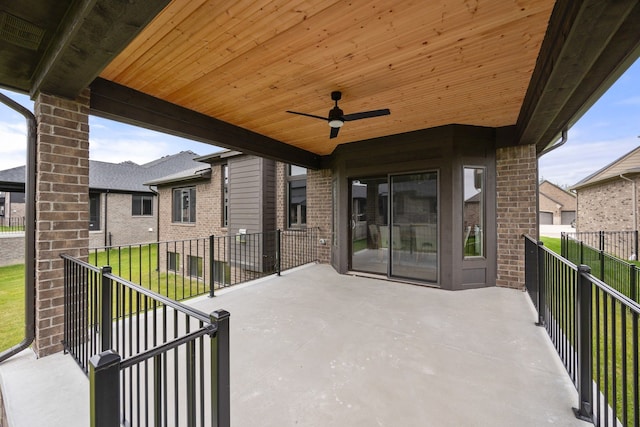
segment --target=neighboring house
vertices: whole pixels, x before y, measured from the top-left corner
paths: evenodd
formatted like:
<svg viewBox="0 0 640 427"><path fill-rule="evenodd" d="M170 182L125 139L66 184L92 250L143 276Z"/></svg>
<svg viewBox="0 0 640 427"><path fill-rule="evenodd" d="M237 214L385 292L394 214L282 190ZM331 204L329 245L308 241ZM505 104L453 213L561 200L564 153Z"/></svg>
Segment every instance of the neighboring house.
<svg viewBox="0 0 640 427"><path fill-rule="evenodd" d="M540 225L568 225L575 224L577 203L576 195L546 180L538 185L539 199L539 221Z"/></svg>
<svg viewBox="0 0 640 427"><path fill-rule="evenodd" d="M571 188L577 192L577 231L615 231L638 230L638 185L640 181L640 146L608 165L585 178Z"/></svg>
<svg viewBox="0 0 640 427"><path fill-rule="evenodd" d="M227 150L193 159L201 162L195 167L146 182L150 186L156 189L159 201L159 241L164 242L204 238L211 236L219 237L261 233L273 233L276 229L301 228L306 225L306 169L292 166L255 156ZM185 255L179 246L165 254L161 253L161 265L167 265L169 269L178 271L185 265L189 276L202 276L200 265L208 265L208 254ZM250 265L249 269L261 271L273 260L275 248L273 238L265 237L258 242L253 242L253 253L262 254L255 259L263 259L263 265ZM214 256L217 263L230 257ZM224 271L230 267L220 265L215 271Z"/></svg>
<svg viewBox="0 0 640 427"><path fill-rule="evenodd" d="M158 238L157 196L154 191L144 185L145 181L192 167L198 164L193 159L199 155L190 151L185 151L167 156L142 165L127 161L118 164L89 160L89 231L90 247L94 248L106 246L153 242ZM14 189L11 193L11 211L14 216L21 211L24 216L24 182L25 166L0 171L0 189ZM5 206L8 206L7 201L5 196Z"/></svg>

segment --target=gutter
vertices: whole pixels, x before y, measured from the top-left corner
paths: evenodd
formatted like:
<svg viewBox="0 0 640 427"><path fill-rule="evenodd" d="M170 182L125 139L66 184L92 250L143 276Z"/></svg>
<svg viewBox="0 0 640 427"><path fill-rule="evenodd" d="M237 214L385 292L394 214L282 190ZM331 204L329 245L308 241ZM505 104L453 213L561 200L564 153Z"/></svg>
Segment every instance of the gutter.
<svg viewBox="0 0 640 427"><path fill-rule="evenodd" d="M561 140L557 143L553 145L546 147L537 157L539 158L544 155L560 147L566 143L568 139L568 132L567 128L564 128L561 133Z"/></svg>
<svg viewBox="0 0 640 427"><path fill-rule="evenodd" d="M27 160L25 172L25 295L25 337L22 342L0 353L0 363L27 348L32 344L35 338L35 217L36 209L35 205L36 185L35 179L36 175L36 142L37 136L36 125L36 119L33 113L4 94L0 93L0 101L7 106L25 117L27 126Z"/></svg>

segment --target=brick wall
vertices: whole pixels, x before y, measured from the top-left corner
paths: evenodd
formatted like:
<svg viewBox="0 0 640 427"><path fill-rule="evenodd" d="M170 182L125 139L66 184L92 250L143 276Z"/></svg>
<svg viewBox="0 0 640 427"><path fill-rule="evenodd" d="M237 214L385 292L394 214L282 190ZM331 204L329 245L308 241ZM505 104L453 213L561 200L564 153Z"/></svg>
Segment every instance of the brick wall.
<svg viewBox="0 0 640 427"><path fill-rule="evenodd" d="M617 231L634 230L633 204L632 200L633 186L631 182L620 179L615 179L602 184L578 189L577 230L582 232L589 231ZM640 190L640 180L636 178L636 185ZM639 201L636 206L640 206Z"/></svg>
<svg viewBox="0 0 640 427"><path fill-rule="evenodd" d="M330 170L324 169L315 171L311 170L307 170L307 227L319 227L319 235L318 240L323 239L326 244L317 243L319 261L323 263L329 263L331 254L332 230L332 174Z"/></svg>
<svg viewBox="0 0 640 427"><path fill-rule="evenodd" d="M153 195L153 211L154 215L148 216L136 216L132 215L132 194L107 193L106 210L105 216L107 223L105 229L106 233L111 233L112 237L111 242L112 245L125 245L141 243L147 243L156 241L157 235L156 231L157 225L157 220L155 215L157 212L156 199Z"/></svg>
<svg viewBox="0 0 640 427"><path fill-rule="evenodd" d="M496 189L497 193L496 202L497 226L497 271L496 286L524 289L524 244L523 233L532 236L537 236L537 210L536 206L537 184L537 160L534 145L503 147L496 151Z"/></svg>
<svg viewBox="0 0 640 427"><path fill-rule="evenodd" d="M87 258L88 238L88 228L89 132L88 118L89 108L89 91L87 90L76 100L67 100L43 94L37 96L34 107L37 122L36 227L36 299L35 303L36 325L35 350L40 357L62 350L63 334L63 262L59 255L66 254L83 259Z"/></svg>
<svg viewBox="0 0 640 427"><path fill-rule="evenodd" d="M288 195L287 182L288 164L277 162L276 167L276 228L283 230L287 229L287 216L288 214L287 209Z"/></svg>

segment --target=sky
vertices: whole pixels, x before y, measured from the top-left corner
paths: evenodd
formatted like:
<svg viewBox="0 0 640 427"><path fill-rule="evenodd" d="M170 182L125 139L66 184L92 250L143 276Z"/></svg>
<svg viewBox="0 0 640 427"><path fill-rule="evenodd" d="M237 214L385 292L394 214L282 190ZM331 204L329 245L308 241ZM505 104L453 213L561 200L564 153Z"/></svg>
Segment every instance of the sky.
<svg viewBox="0 0 640 427"><path fill-rule="evenodd" d="M568 132L568 141L562 146L539 158L539 178L564 187L571 186L626 154L640 145L640 60L637 60ZM143 164L163 156L189 150L201 155L209 154L221 150L213 146L90 116L90 159L116 163L127 161ZM25 165L26 130L24 118L0 103L0 170ZM33 103L27 96L4 90L0 91L33 112Z"/></svg>

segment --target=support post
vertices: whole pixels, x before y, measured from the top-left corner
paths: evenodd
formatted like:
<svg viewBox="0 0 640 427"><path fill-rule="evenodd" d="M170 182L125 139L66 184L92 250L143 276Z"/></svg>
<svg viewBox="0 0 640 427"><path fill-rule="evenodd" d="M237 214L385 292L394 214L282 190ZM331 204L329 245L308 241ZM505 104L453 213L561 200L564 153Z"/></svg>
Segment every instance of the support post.
<svg viewBox="0 0 640 427"><path fill-rule="evenodd" d="M580 265L578 268L577 279L576 308L578 316L577 320L578 342L578 393L579 403L578 408L573 408L575 416L579 419L589 422L593 422L593 410L592 401L593 397L592 376L592 282L585 276L591 273L590 267L586 265Z"/></svg>
<svg viewBox="0 0 640 427"><path fill-rule="evenodd" d="M112 284L112 280L105 275L112 273L112 266L104 266L101 270L101 311L99 329L101 337L101 350L104 352L112 348L112 336L113 314Z"/></svg>
<svg viewBox="0 0 640 427"><path fill-rule="evenodd" d="M282 275L281 274L281 231L279 228L276 233L276 271L278 276Z"/></svg>
<svg viewBox="0 0 640 427"><path fill-rule="evenodd" d="M535 324L538 326L544 326L544 320L545 306L544 304L546 295L545 294L545 259L543 245L545 244L541 241L538 241L537 254L536 254L538 270L537 272L538 290L538 322Z"/></svg>
<svg viewBox="0 0 640 427"><path fill-rule="evenodd" d="M210 286L209 297L211 298L215 296L214 292L215 282L215 267L214 254L215 256L214 244L215 240L214 235L209 235L209 259L210 281L209 288Z"/></svg>
<svg viewBox="0 0 640 427"><path fill-rule="evenodd" d="M211 323L217 325L217 330L215 334L211 339L211 373L212 377L211 382L211 425L218 427L230 427L230 357L229 334L229 321L230 313L224 310L217 310L210 314Z"/></svg>
<svg viewBox="0 0 640 427"><path fill-rule="evenodd" d="M635 264L630 264L630 274L629 278L630 290L630 297L633 301L638 302L637 299L637 285L636 281L637 273L637 268Z"/></svg>
<svg viewBox="0 0 640 427"><path fill-rule="evenodd" d="M98 354L94 355L90 358L89 363L90 397L90 427L116 427L120 426L120 401L119 397L120 385L120 366L121 358L114 350L108 350Z"/></svg>

